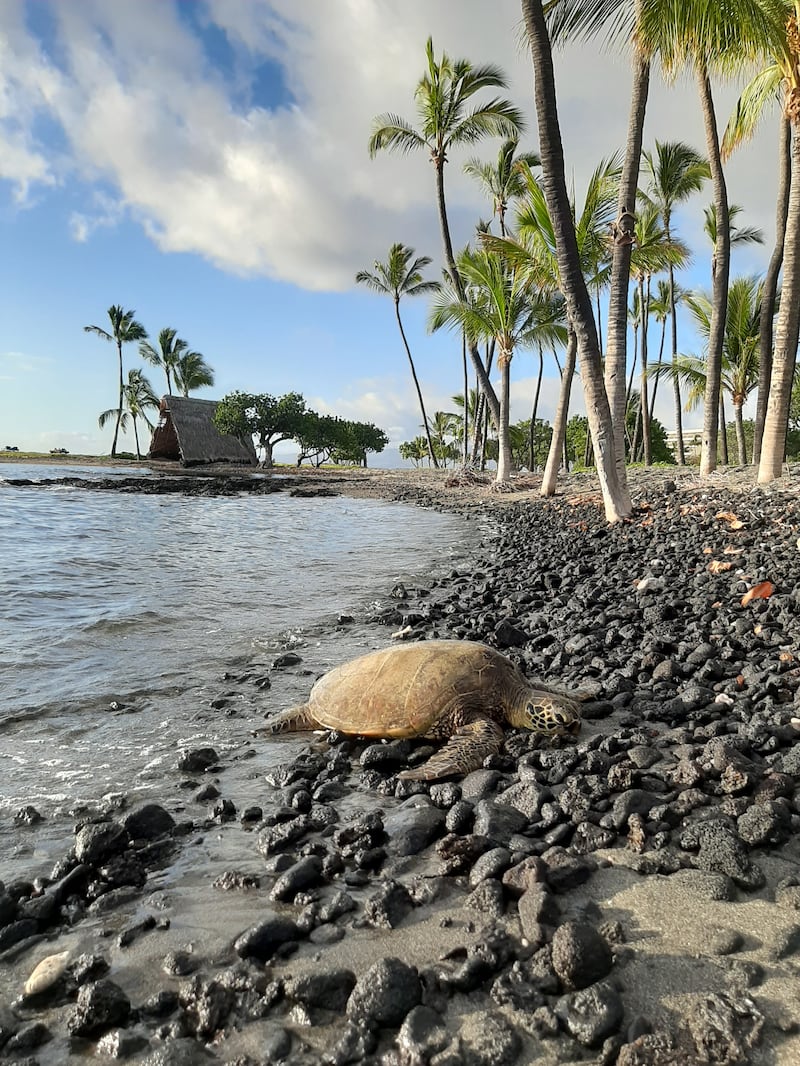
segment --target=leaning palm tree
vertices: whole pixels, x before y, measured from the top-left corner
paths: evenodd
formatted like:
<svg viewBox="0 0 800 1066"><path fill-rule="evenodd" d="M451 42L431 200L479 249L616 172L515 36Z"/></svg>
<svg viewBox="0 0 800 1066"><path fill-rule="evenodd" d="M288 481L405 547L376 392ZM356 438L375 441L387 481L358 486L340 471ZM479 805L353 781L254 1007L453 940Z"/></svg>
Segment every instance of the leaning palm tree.
<svg viewBox="0 0 800 1066"><path fill-rule="evenodd" d="M158 333L158 349L148 342L140 344L139 351L140 355L145 361L154 366L161 367L165 373L167 385L167 394L172 394L172 380L177 363L182 353L188 349L188 342L178 337L176 330L168 326Z"/></svg>
<svg viewBox="0 0 800 1066"><path fill-rule="evenodd" d="M446 261L459 297L465 298L464 287L456 266L446 207L444 177L444 167L451 149L468 144L474 144L487 136L517 138L525 126L521 112L508 100L496 97L477 104L473 98L485 89L506 88L506 80L500 68L490 64L475 66L467 59L451 59L445 52L437 62L431 37L426 45L427 71L418 83L415 93L419 128L415 129L408 121L395 114L384 114L376 117L369 141L369 153L373 158L379 150L388 149L406 153L420 149L428 152L434 167L439 218ZM475 344L470 344L470 353L474 368L495 420L499 419L499 403Z"/></svg>
<svg viewBox="0 0 800 1066"><path fill-rule="evenodd" d="M213 386L215 381L214 371L200 352L190 351L180 355L174 365L174 382L177 389L184 397L188 397L190 393L201 388Z"/></svg>
<svg viewBox="0 0 800 1066"><path fill-rule="evenodd" d="M122 348L123 344L142 340L146 338L147 334L144 328L135 318L135 310L126 311L119 305L112 305L108 310L108 314L111 325L110 331L95 325L84 326L84 330L99 336L108 341L116 344L118 355L119 383L119 395L115 428L111 451L112 458L116 455L117 443L123 415L123 396L124 386Z"/></svg>
<svg viewBox="0 0 800 1066"><path fill-rule="evenodd" d="M521 161L530 167L539 165L539 156L535 153L525 153L517 154L518 138L510 138L502 144L495 164L482 161L474 157L464 165L464 171L479 182L483 190L492 200L493 212L499 221L501 236L506 237L505 219L511 201L523 195L525 186L518 165Z"/></svg>
<svg viewBox="0 0 800 1066"><path fill-rule="evenodd" d="M534 318L533 307L537 296L532 291L527 271L484 248L477 251L465 250L458 258L457 269L464 282L466 298L453 300L444 289L431 308L430 328L434 330L446 325L456 327L474 341L493 338L496 343L501 380L500 395L500 417L497 423L499 444L496 485L508 483L511 470L511 455L509 431L510 401L510 365L516 348L530 343Z"/></svg>
<svg viewBox="0 0 800 1066"><path fill-rule="evenodd" d="M705 181L711 177L708 161L692 148L683 142L660 142L656 140L654 153L643 152L644 170L649 180L645 191L640 193L640 198L655 205L660 212L666 240L672 240L672 218L674 208L695 193L700 191ZM679 379L676 375L673 382L674 404L678 464L685 465L685 452L682 428L682 408ZM671 351L673 363L678 357L677 317L675 299L674 267L670 265L668 269L669 303L669 316L671 324Z"/></svg>
<svg viewBox="0 0 800 1066"><path fill-rule="evenodd" d="M437 282L423 280L422 271L432 262L429 256L421 256L412 260L415 251L399 242L391 246L386 263L375 260L372 273L363 269L356 274L355 280L376 292L393 297L396 320L407 356L417 396L428 445L429 457L434 467L438 466L429 427L421 389L400 313L400 301L402 297L433 294L440 288Z"/></svg>
<svg viewBox="0 0 800 1066"><path fill-rule="evenodd" d="M97 421L101 430L111 418L117 419L122 429L126 432L129 418L133 421L133 426L137 459L141 459L137 419L142 417L152 432L154 426L147 415L147 410L158 410L160 402L151 385L140 369L131 369L128 373L128 380L123 386L123 406L102 412Z"/></svg>
<svg viewBox="0 0 800 1066"><path fill-rule="evenodd" d="M568 318L576 336L585 401L606 517L611 523L626 518L632 510L624 463L618 463L612 410L603 380L603 369L590 292L582 271L580 254L566 182L562 144L556 97L552 53L541 0L521 0L527 38L530 45L535 79L535 95L544 190L548 211L554 227L561 290L565 299Z"/></svg>

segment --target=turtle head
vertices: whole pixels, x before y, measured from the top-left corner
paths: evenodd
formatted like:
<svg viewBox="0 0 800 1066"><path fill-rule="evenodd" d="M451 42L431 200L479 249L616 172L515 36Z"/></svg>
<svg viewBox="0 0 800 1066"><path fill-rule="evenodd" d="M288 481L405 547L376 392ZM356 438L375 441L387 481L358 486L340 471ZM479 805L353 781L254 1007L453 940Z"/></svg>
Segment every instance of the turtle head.
<svg viewBox="0 0 800 1066"><path fill-rule="evenodd" d="M578 736L581 726L581 718L578 705L567 697L548 693L529 693L513 715L508 718L512 725L551 737L566 735Z"/></svg>

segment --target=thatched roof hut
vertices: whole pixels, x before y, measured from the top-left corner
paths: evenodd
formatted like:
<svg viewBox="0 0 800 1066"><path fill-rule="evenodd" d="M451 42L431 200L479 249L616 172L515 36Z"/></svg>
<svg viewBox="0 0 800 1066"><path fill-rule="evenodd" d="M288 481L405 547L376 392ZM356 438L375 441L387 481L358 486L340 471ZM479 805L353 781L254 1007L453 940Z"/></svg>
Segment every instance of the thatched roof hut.
<svg viewBox="0 0 800 1066"><path fill-rule="evenodd" d="M167 394L161 400L158 424L153 433L148 458L179 460L183 466L211 463L228 462L241 464L258 465L252 438L243 441L231 435L222 434L212 420L219 401L188 398Z"/></svg>

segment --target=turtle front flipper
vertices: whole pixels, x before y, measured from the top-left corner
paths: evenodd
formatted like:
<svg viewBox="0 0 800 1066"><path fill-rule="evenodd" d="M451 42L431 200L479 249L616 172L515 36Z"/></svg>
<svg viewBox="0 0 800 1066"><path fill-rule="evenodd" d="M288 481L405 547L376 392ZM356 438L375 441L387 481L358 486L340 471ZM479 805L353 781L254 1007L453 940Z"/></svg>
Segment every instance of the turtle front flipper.
<svg viewBox="0 0 800 1066"><path fill-rule="evenodd" d="M484 759L489 755L498 753L501 749L504 738L503 730L497 723L486 717L476 717L459 727L444 746L420 767L401 772L398 777L403 779L429 781L436 780L453 775L463 775L481 767Z"/></svg>
<svg viewBox="0 0 800 1066"><path fill-rule="evenodd" d="M261 734L272 735L285 732L308 731L320 728L320 724L312 717L308 703L289 708L270 718L264 728L254 731L256 735Z"/></svg>

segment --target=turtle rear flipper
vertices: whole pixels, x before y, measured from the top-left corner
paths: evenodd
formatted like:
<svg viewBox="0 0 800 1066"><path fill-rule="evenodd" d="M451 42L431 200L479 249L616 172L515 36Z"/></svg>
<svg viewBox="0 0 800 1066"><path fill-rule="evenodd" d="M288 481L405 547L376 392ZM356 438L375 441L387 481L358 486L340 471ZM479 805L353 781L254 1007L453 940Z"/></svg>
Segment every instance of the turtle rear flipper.
<svg viewBox="0 0 800 1066"><path fill-rule="evenodd" d="M265 727L257 732L269 735L287 732L308 731L320 728L320 724L312 717L308 704L304 704L289 708L270 718L267 722Z"/></svg>
<svg viewBox="0 0 800 1066"><path fill-rule="evenodd" d="M401 772L398 777L402 779L430 781L454 775L466 774L481 767L484 759L489 755L498 753L501 749L504 738L503 730L497 723L486 717L477 717L463 725L452 735L445 746L419 767Z"/></svg>

